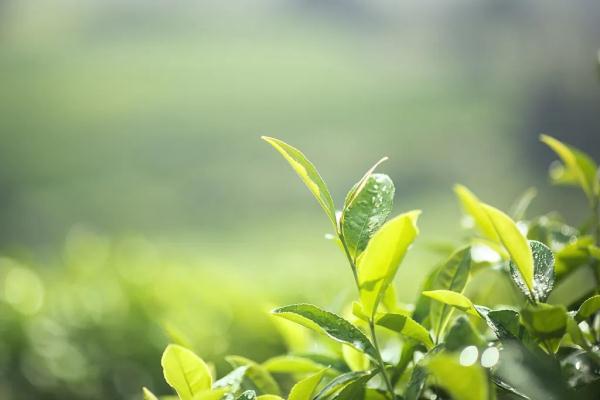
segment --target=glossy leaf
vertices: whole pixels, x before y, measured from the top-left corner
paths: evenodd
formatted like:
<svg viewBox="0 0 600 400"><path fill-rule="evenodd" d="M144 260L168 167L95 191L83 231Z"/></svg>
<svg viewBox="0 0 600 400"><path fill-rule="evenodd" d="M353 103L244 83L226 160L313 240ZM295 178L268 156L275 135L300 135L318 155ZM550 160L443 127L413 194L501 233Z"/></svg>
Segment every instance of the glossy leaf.
<svg viewBox="0 0 600 400"><path fill-rule="evenodd" d="M286 159L317 200L326 213L337 232L337 222L335 214L335 207L328 188L326 184L318 172L315 166L306 158L302 152L282 141L274 138L264 136L261 138L271 145Z"/></svg>
<svg viewBox="0 0 600 400"><path fill-rule="evenodd" d="M357 328L349 322L336 314L323 310L313 305L307 304L296 304L274 309L273 314L297 323L308 328L327 335L337 341L348 344L372 357L376 357L375 349L367 337Z"/></svg>
<svg viewBox="0 0 600 400"><path fill-rule="evenodd" d="M291 390L289 395L288 400L312 400L314 392L321 381L323 377L327 370L327 368L323 368L318 372L300 381L293 386Z"/></svg>
<svg viewBox="0 0 600 400"><path fill-rule="evenodd" d="M525 296L529 297L533 302L545 302L554 286L554 257L552 252L547 246L540 242L532 240L529 243L533 255L534 265L534 269L533 286L532 290L529 289L523 279L519 270L513 261L510 262L510 273L513 281Z"/></svg>
<svg viewBox="0 0 600 400"><path fill-rule="evenodd" d="M460 363L457 358L451 355L440 353L431 359L427 364L427 368L434 377L437 383L450 393L453 400L477 400L488 399L488 380L485 372L477 363L466 367Z"/></svg>
<svg viewBox="0 0 600 400"><path fill-rule="evenodd" d="M487 324L499 339L511 339L518 338L520 329L519 322L520 316L518 312L510 309L501 309L497 310L492 310L484 314Z"/></svg>
<svg viewBox="0 0 600 400"><path fill-rule="evenodd" d="M158 400L158 399L150 390L145 387L142 388L143 394L143 400Z"/></svg>
<svg viewBox="0 0 600 400"><path fill-rule="evenodd" d="M401 262L410 246L418 234L417 221L420 211L412 211L396 217L384 224L369 242L359 261L358 268L361 301L368 315L374 314L385 292L392 281Z"/></svg>
<svg viewBox="0 0 600 400"><path fill-rule="evenodd" d="M394 193L394 184L387 174L371 174L363 181L358 182L348 195L344 207L341 218L341 227L344 240L354 258L365 249L369 240L376 231L384 224L392 209Z"/></svg>
<svg viewBox="0 0 600 400"><path fill-rule="evenodd" d="M575 316L575 321L579 322L583 321L594 315L596 313L600 311L600 295L596 295L591 297L584 301L577 312Z"/></svg>
<svg viewBox="0 0 600 400"><path fill-rule="evenodd" d="M307 358L290 355L284 355L271 358L264 362L262 365L265 369L271 373L314 373L323 369L325 366Z"/></svg>
<svg viewBox="0 0 600 400"><path fill-rule="evenodd" d="M246 367L245 377L251 381L259 393L280 395L281 391L276 381L264 367L249 359L239 356L227 356L226 361L235 368Z"/></svg>
<svg viewBox="0 0 600 400"><path fill-rule="evenodd" d="M456 308L468 314L480 317L479 313L471 301L467 297L460 293L447 290L434 290L432 291L426 291L422 294L432 299Z"/></svg>
<svg viewBox="0 0 600 400"><path fill-rule="evenodd" d="M237 400L254 400L256 399L256 395L255 391L249 390L247 390L238 397Z"/></svg>
<svg viewBox="0 0 600 400"><path fill-rule="evenodd" d="M551 137L546 135L541 135L540 140L546 144L560 157L563 164L561 167L552 169L550 172L551 177L554 182L560 184L577 184L581 187L591 201L598 192L597 173L598 167L594 161L586 154Z"/></svg>
<svg viewBox="0 0 600 400"><path fill-rule="evenodd" d="M493 225L484 209L483 209L482 204L478 198L468 189L462 185L454 185L454 191L459 200L464 211L471 217L472 217L476 226L483 236L493 242L499 242L499 238Z"/></svg>
<svg viewBox="0 0 600 400"><path fill-rule="evenodd" d="M212 388L215 389L226 388L232 393L238 392L240 388L246 372L249 367L248 365L244 365L236 368L232 371L215 382L213 384Z"/></svg>
<svg viewBox="0 0 600 400"><path fill-rule="evenodd" d="M361 379L372 375L374 373L367 371L353 371L338 376L333 379L324 386L317 394L314 399L317 400L322 400L330 396L337 391L344 387L344 386Z"/></svg>
<svg viewBox="0 0 600 400"><path fill-rule="evenodd" d="M482 204L483 207L495 229L501 242L519 271L529 291L533 288L534 264L532 251L526 238L520 231L514 221L501 211L488 205Z"/></svg>
<svg viewBox="0 0 600 400"><path fill-rule="evenodd" d="M418 341L424 344L429 349L433 348L433 343L428 331L422 326L411 318L405 315L388 313L389 314L384 314L377 317L376 324L396 332L404 336Z"/></svg>
<svg viewBox="0 0 600 400"><path fill-rule="evenodd" d="M164 376L166 381L177 393L182 400L192 400L196 394L211 388L212 382L212 378L208 367L203 360L191 351L181 346L172 344L167 346L162 356L161 361Z"/></svg>

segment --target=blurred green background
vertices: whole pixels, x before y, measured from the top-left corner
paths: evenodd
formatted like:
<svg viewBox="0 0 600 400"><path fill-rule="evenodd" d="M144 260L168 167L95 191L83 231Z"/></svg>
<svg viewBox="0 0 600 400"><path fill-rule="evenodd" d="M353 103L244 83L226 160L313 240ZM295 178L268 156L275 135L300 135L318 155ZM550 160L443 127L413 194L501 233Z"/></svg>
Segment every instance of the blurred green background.
<svg viewBox="0 0 600 400"><path fill-rule="evenodd" d="M381 169L397 183L395 212L422 208L421 237L400 270L397 282L401 301L412 301L420 279L440 257L434 250L447 242L458 244L460 213L450 189L459 181L490 203L505 209L528 186L537 186L540 193L532 208L539 213L558 207L576 224L584 211L579 194L547 185L546 170L554 156L536 140L543 131L600 157L600 89L596 59L600 41L600 4L596 1L315 1L208 1L74 0L38 1L2 0L0 9L0 399L134 399L142 383L166 394L160 375L159 354L173 336L189 343L197 352L223 369L222 354L239 353L261 360L284 349L265 312L275 303L306 301L336 307L352 287L351 275L335 246L323 237L330 227L315 201L280 157L258 138L262 135L276 136L302 149L318 167L340 205L348 188L381 156L391 156Z"/></svg>

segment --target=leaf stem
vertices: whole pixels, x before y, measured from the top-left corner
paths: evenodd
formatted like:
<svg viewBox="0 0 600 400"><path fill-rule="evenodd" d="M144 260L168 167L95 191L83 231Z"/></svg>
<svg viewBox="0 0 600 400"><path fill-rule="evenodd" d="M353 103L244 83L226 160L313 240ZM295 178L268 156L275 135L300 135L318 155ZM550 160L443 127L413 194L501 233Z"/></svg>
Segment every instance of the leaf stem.
<svg viewBox="0 0 600 400"><path fill-rule="evenodd" d="M356 264L351 255L343 234L339 233L338 236L341 242L346 256L351 268L356 286L357 289L360 295L360 287L357 270Z"/></svg>
<svg viewBox="0 0 600 400"><path fill-rule="evenodd" d="M385 364L382 358L375 330L375 326L373 318L370 318L369 322L369 326L374 346L376 351L378 366L385 383L386 387L390 394L392 400L394 400L395 396L394 389L389 378L385 369Z"/></svg>

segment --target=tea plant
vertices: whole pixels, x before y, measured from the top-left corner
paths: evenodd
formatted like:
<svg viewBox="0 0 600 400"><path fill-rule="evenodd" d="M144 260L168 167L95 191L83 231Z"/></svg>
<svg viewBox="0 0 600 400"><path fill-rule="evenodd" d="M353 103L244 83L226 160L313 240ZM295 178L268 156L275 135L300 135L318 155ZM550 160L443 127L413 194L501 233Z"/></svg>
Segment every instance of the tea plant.
<svg viewBox="0 0 600 400"><path fill-rule="evenodd" d="M181 400L237 399L277 400L287 393L287 400L434 399L474 400L499 399L597 399L600 395L600 183L598 167L588 155L544 134L540 139L561 158L549 170L553 183L580 187L588 201L590 219L578 228L566 224L556 212L526 220L526 211L535 194L531 189L519 199L510 215L481 201L464 186L456 185L455 192L464 211L476 230L465 242L427 276L413 306L397 302L393 281L400 264L418 235L419 210L408 211L388 220L394 198L394 184L388 175L374 172L384 159L376 163L348 192L341 210L337 211L327 186L315 167L299 150L277 139L264 137L289 163L317 200L331 223L335 241L346 258L356 286L356 300L349 304L342 316L311 304L292 304L271 311L289 346L290 353L260 363L238 356L227 357L233 371L214 382L210 367L190 350L175 344L169 345L163 354L162 363L165 379ZM519 296L511 305L479 303L480 295L466 296L466 290L483 271L493 271L511 282ZM331 340L314 339L312 351L307 351L305 327ZM157 399L148 389L144 389L144 399Z"/></svg>

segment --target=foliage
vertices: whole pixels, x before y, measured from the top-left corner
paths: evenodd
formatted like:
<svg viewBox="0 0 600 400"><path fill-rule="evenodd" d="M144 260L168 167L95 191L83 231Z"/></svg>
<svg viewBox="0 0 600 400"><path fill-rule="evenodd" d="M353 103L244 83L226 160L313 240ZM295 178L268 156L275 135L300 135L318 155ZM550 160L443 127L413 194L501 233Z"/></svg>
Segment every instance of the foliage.
<svg viewBox="0 0 600 400"><path fill-rule="evenodd" d="M589 200L591 218L589 223L578 229L566 225L554 214L532 219L523 219L532 196L530 191L519 202L513 217L481 201L463 185L454 189L464 210L474 221L477 231L443 263L430 273L414 306L398 304L393 283L397 270L419 233L417 225L420 210L406 212L385 222L391 209L394 187L388 175L373 172L378 163L350 190L340 212L336 212L329 190L313 164L297 149L277 139L263 138L283 155L313 194L333 225L336 241L346 257L356 285L356 299L338 314L310 304L294 304L275 309L271 315L296 324L283 331L289 337L304 338L304 327L321 334L314 346L319 352L300 352L290 347L289 354L260 363L235 356L232 372L211 386L206 364L188 350L172 346L166 348L162 363L166 379L182 399L282 399L285 392L289 400L434 399L474 400L495 399L596 399L600 390L600 264L598 205L600 200L598 169L590 157L547 136L541 140L557 153L564 164L551 170L552 182L579 186ZM520 296L513 304L481 304L476 296L469 296L477 274L490 269L500 271ZM582 273L591 276L592 284L577 288L576 298L562 298L558 289L570 285L575 276ZM483 247L493 256L486 261L474 256L475 249ZM147 388L143 390L145 398L154 398ZM560 274L554 269L562 262Z"/></svg>

